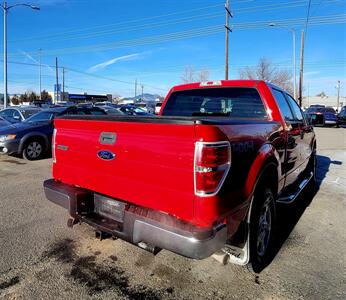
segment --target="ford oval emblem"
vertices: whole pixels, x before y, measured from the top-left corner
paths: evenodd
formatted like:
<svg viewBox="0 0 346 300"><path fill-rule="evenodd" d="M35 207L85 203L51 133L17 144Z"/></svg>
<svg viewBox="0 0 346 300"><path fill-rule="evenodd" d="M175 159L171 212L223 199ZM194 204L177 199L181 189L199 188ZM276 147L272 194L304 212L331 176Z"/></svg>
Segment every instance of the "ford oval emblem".
<svg viewBox="0 0 346 300"><path fill-rule="evenodd" d="M110 151L106 150L102 150L98 152L97 155L100 159L105 160L113 160L115 158L115 154Z"/></svg>

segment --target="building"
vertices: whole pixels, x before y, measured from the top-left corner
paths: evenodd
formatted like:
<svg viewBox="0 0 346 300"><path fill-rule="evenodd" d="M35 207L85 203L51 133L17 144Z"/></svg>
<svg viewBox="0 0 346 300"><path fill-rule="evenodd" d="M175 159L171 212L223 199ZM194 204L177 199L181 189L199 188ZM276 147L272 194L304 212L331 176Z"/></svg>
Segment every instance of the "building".
<svg viewBox="0 0 346 300"><path fill-rule="evenodd" d="M60 101L65 101L69 102L78 103L93 102L91 103L97 102L108 101L112 101L112 96L111 94L107 94L95 95L96 94L90 95L86 93L82 94L71 94L67 92L65 92L63 96L61 92L57 96L56 92L49 92L49 94L52 98L53 103L56 103Z"/></svg>
<svg viewBox="0 0 346 300"><path fill-rule="evenodd" d="M303 97L302 106L303 107L307 108L311 105L323 105L327 106L332 107L337 110L337 105L338 101L337 96L317 95L319 96L312 96L306 97L308 96ZM339 107L338 111L340 111L340 108L346 105L346 97L339 96Z"/></svg>

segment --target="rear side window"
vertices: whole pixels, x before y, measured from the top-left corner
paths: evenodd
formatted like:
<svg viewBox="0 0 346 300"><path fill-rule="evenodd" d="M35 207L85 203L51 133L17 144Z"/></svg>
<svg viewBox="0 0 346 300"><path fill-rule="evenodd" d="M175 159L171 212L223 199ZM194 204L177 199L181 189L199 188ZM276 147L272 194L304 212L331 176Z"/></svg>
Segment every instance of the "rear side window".
<svg viewBox="0 0 346 300"><path fill-rule="evenodd" d="M292 109L293 109L295 116L298 121L302 121L304 120L303 115L300 108L297 103L290 95L286 94L288 100Z"/></svg>
<svg viewBox="0 0 346 300"><path fill-rule="evenodd" d="M336 112L333 108L329 107L328 107L324 109L324 113L325 112L336 114Z"/></svg>
<svg viewBox="0 0 346 300"><path fill-rule="evenodd" d="M173 92L167 102L162 113L165 116L224 116L234 118L259 118L264 119L268 117L263 103L257 90L252 88L206 88L204 89L198 89Z"/></svg>
<svg viewBox="0 0 346 300"><path fill-rule="evenodd" d="M22 110L21 113L23 114L24 118L27 118L36 113L42 110L37 109L39 110L34 110L34 109L32 110Z"/></svg>
<svg viewBox="0 0 346 300"><path fill-rule="evenodd" d="M292 112L284 95L282 92L273 88L272 91L272 92L277 103L279 107L281 113L286 121L294 121L293 113Z"/></svg>

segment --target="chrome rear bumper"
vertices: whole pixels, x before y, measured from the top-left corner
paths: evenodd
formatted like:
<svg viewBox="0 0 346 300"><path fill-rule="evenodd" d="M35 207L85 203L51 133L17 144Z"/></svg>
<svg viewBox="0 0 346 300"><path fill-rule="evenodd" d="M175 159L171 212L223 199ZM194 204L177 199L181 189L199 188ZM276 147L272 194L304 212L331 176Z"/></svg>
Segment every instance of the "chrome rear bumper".
<svg viewBox="0 0 346 300"><path fill-rule="evenodd" d="M227 229L224 224L214 228L201 228L190 224L182 226L172 226L172 224L181 225L182 221L163 213L150 211L144 208L130 206L133 209L126 209L124 212L123 222L114 221L95 214L93 200L94 202L93 192L55 181L51 179L44 182L44 189L47 199L54 203L67 209L72 217L77 220L88 224L98 230L112 235L137 245L144 243L156 247L168 250L183 256L195 259L203 259L208 257L225 246L227 238ZM153 218L147 217L148 215L156 217ZM145 213L137 213L145 210Z"/></svg>

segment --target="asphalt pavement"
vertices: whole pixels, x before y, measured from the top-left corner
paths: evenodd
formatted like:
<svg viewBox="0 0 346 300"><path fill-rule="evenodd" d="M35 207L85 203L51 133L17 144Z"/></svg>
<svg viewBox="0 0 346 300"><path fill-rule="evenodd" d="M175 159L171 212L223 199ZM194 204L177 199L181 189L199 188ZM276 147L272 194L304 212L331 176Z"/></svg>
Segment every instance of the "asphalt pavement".
<svg viewBox="0 0 346 300"><path fill-rule="evenodd" d="M51 177L50 158L32 163L16 157L0 156L0 299L255 299L346 299L346 128L316 128L318 143L318 179L321 187L315 192L305 192L299 197L294 205L280 206L279 223L279 237L274 257L270 265L259 274L253 274L246 268L233 265L222 266L212 258L199 261L187 259L164 250L155 256L123 241L109 239L101 241L96 239L93 230L86 225L78 225L71 229L66 226L68 216L65 210L47 201L44 196L41 182Z"/></svg>

